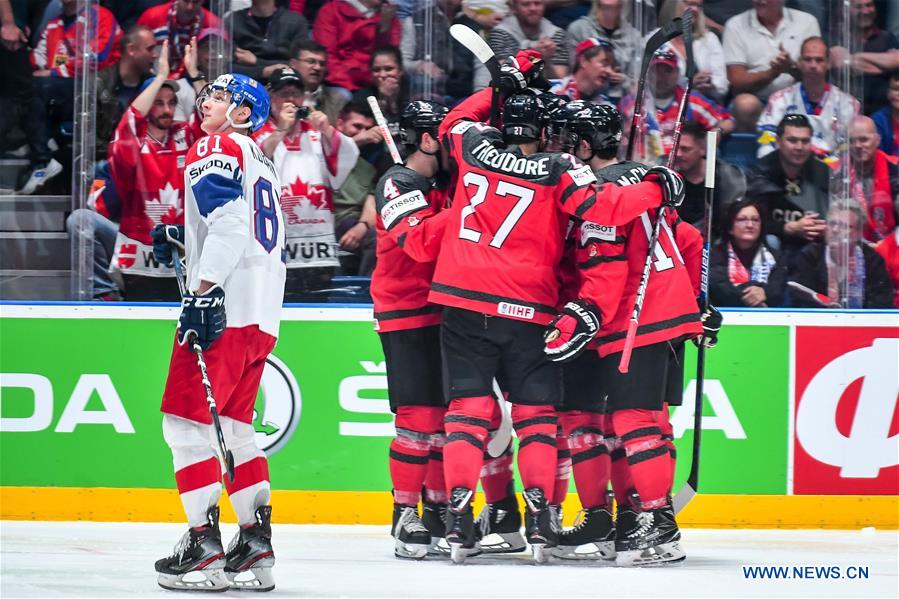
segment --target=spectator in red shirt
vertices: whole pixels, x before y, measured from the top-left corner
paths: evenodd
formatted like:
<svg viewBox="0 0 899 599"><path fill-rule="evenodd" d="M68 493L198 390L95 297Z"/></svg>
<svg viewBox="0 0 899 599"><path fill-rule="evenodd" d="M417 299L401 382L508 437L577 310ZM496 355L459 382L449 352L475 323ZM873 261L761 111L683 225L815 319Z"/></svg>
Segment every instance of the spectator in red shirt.
<svg viewBox="0 0 899 599"><path fill-rule="evenodd" d="M348 99L354 91L372 84L372 77L369 61L374 50L390 46L398 48L401 36L401 25L395 15L396 6L384 0L332 0L320 9L313 28L313 38L328 50L328 84L345 89Z"/></svg>
<svg viewBox="0 0 899 599"><path fill-rule="evenodd" d="M189 123L175 120L177 84L169 79L168 42L163 42L155 78L149 80L120 121L110 151L110 169L121 203L121 218L111 269L122 273L125 284L125 297L130 300L178 299L179 295L171 269L156 262L152 257L151 229L158 224L184 224L183 203L184 165L187 154L194 141L203 135L196 118L192 117Z"/></svg>
<svg viewBox="0 0 899 599"><path fill-rule="evenodd" d="M71 119L74 108L74 87L73 80L79 61L76 51L76 38L85 21L85 15L77 13L77 0L61 0L62 11L59 16L49 21L30 57L33 69L33 93L31 101L31 124L25 129L28 134L32 169L25 183L18 192L22 194L32 194L48 181L62 172L62 164L53 158L48 143L51 137L51 127L62 121ZM112 13L102 7L90 7L93 24L92 48L99 70L114 64L119 59L122 33ZM55 115L47 114L51 100L59 109Z"/></svg>
<svg viewBox="0 0 899 599"><path fill-rule="evenodd" d="M165 41L169 43L171 63L178 66L170 72L171 78L178 79L183 73L184 67L181 62L184 55L185 47L205 28L219 28L219 19L208 10L202 7L202 0L174 0L170 3L166 3L147 9L138 20L138 24L151 28L158 43Z"/></svg>

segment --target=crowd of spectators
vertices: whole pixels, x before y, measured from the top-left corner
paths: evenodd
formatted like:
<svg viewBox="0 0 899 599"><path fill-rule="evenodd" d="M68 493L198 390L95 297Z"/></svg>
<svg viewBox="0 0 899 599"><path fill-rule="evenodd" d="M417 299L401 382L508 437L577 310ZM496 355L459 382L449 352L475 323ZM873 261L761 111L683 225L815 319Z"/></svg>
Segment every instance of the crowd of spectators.
<svg viewBox="0 0 899 599"><path fill-rule="evenodd" d="M334 274L370 276L375 263L373 184L390 163L366 99L373 95L390 124L395 124L406 101L431 98L451 106L489 83L486 69L447 34L451 23L463 23L478 32L501 58L530 47L542 52L553 93L616 105L629 125L636 77L645 40L654 31L636 23L627 0L230 0L226 11L206 0L138 0L126 3L101 0L91 11L91 50L96 61L95 182L88 207L69 217L69 232L94 239L94 294L103 299L171 299L177 295L169 270L153 261L147 240L153 224L183 220L182 171L187 148L203 134L196 125L194 99L205 84L228 67L266 84L272 99L271 120L253 137L279 170L288 241L288 301L323 301ZM705 136L709 130L720 133L723 151L716 160L711 299L721 305L889 307L899 282L896 223L899 204L899 4L884 0L850 0L847 12L829 0L663 0L648 21L664 25L688 11L694 16L692 51L697 65L676 165L685 178L687 198L680 210L683 220L702 227L704 215ZM76 70L81 69L78 45L85 20L75 0L0 0L1 59L8 76L0 79L0 152L29 162L16 187L19 194L67 193ZM635 149L647 161L662 160L671 152L678 105L686 90L686 50L680 37L659 50L649 70L648 90ZM727 144L740 140L746 169L728 162Z"/></svg>

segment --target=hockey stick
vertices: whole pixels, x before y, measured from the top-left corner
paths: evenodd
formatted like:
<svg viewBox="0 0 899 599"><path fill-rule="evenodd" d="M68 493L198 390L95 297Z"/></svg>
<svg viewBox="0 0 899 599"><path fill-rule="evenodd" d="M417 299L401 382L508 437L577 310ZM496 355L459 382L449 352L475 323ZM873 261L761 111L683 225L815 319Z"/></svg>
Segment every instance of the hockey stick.
<svg viewBox="0 0 899 599"><path fill-rule="evenodd" d="M191 335L188 341L196 356L202 382L205 392L209 410L216 433L221 459L226 469L229 479L233 484L235 476L235 463L233 453L227 449L216 405L202 349L196 339L196 335ZM177 250L173 243L174 253L174 265L176 277L180 292L183 297L188 295L187 291L183 266Z"/></svg>
<svg viewBox="0 0 899 599"><path fill-rule="evenodd" d="M374 96L368 96L367 100L371 109L377 125L383 136L385 145L386 145L393 161L397 164L405 164L403 161L379 104Z"/></svg>
<svg viewBox="0 0 899 599"><path fill-rule="evenodd" d="M497 381L493 379L493 389L502 417L501 423L495 435L487 444L487 451L490 456L494 458L499 457L506 450L512 437L513 425L507 402L501 389Z"/></svg>
<svg viewBox="0 0 899 599"><path fill-rule="evenodd" d="M684 31L681 17L677 17L664 27L655 32L647 41L642 58L641 70L636 93L634 107L628 139L628 144L626 155L628 161L632 160L636 136L636 132L643 108L643 98L645 90L645 80L654 55L665 43L681 35ZM692 15L688 12L685 17L692 20Z"/></svg>
<svg viewBox="0 0 899 599"><path fill-rule="evenodd" d="M694 404L694 420L691 468L686 482L673 497L672 504L675 513L679 513L698 492L698 478L700 455L700 449L705 360L705 345L700 343L697 353L696 388ZM706 163L704 209L704 239L702 255L700 293L699 300L700 309L703 314L709 305L708 289L709 281L710 242L712 230L713 208L713 198L715 186L715 164L717 153L717 131L712 131L707 134L706 147Z"/></svg>
<svg viewBox="0 0 899 599"><path fill-rule="evenodd" d="M622 373L627 373L631 356L634 346L637 330L651 271L654 255L662 221L665 216L665 206L661 206L657 213L652 235L649 241L648 251L628 328L624 346L618 369ZM696 72L696 66L693 59L692 42L692 15L689 11L684 13L680 23L684 40L687 61L686 70L687 84L680 102L671 151L668 156L667 163L668 168L673 168L680 141L682 127L693 86L692 82ZM630 147L627 154L631 153Z"/></svg>
<svg viewBox="0 0 899 599"><path fill-rule="evenodd" d="M499 107L500 91L498 87L501 72L499 61L487 43L480 35L470 28L461 24L455 24L450 27L450 34L456 41L473 53L478 60L486 67L491 76L491 87L492 91L491 104L490 125L496 127L499 121Z"/></svg>

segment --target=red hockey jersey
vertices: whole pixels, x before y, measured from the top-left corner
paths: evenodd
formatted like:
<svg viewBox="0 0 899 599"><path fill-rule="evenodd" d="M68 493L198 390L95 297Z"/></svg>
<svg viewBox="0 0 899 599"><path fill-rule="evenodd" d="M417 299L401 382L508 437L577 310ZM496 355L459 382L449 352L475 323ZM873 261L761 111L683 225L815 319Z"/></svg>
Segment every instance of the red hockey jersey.
<svg viewBox="0 0 899 599"><path fill-rule="evenodd" d="M431 180L402 165L394 165L382 176L376 187L376 201L377 263L372 277L371 292L374 304L375 329L384 332L415 328L440 324L442 307L428 302L428 294L448 212L443 210L446 200L445 191L433 188Z"/></svg>
<svg viewBox="0 0 899 599"><path fill-rule="evenodd" d="M84 28L85 18L83 13L67 24L62 16L56 17L48 23L31 55L31 63L35 70L50 70L51 77L74 78L77 65L80 60L77 49L76 40L79 30ZM97 6L89 9L93 11L92 20L94 30L90 32L91 49L97 62L97 68L102 69L117 63L120 57L120 47L123 33L112 13L105 8Z"/></svg>
<svg viewBox="0 0 899 599"><path fill-rule="evenodd" d="M623 227L585 222L580 227L578 243L578 267L582 276L582 297L594 298L601 314L602 324L597 339L599 354L604 356L622 351L654 226L655 211L647 211ZM666 210L653 259L653 263L634 346L639 347L685 336L692 336L702 332L696 298L699 288L702 240L700 232L687 223L680 221L675 211ZM646 169L641 164L631 162L612 165L595 173L600 180L613 181L623 185L640 180Z"/></svg>
<svg viewBox="0 0 899 599"><path fill-rule="evenodd" d="M525 156L516 148L502 149L500 132L479 122L489 114L491 90L482 90L452 110L441 125L440 133L458 167L458 178L429 297L432 302L510 318L546 324L556 315L559 296L558 270L570 216L623 224L661 203L660 188L654 183L641 183L625 189L611 183L598 186L592 170L569 155L542 153Z"/></svg>

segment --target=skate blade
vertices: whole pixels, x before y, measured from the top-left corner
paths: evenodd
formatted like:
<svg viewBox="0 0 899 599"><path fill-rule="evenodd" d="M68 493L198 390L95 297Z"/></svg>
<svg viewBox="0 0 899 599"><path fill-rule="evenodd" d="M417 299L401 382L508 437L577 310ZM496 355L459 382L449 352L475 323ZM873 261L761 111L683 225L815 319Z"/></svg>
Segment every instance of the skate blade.
<svg viewBox="0 0 899 599"><path fill-rule="evenodd" d="M565 560L616 560L616 552L614 548L614 541L604 541L602 542L592 542L577 546L560 546L553 548L552 553L554 557Z"/></svg>
<svg viewBox="0 0 899 599"><path fill-rule="evenodd" d="M482 552L478 544L470 548L463 547L462 544L453 543L449 543L450 549L450 556L454 564L462 564L469 557L473 557L481 554Z"/></svg>
<svg viewBox="0 0 899 599"><path fill-rule="evenodd" d="M480 541L482 552L486 554L495 554L516 553L525 551L527 546L526 542L523 536L519 531L505 533L493 533L489 534Z"/></svg>
<svg viewBox="0 0 899 599"><path fill-rule="evenodd" d="M432 557L450 557L450 548L444 537L431 537L431 545L428 547L427 556Z"/></svg>
<svg viewBox="0 0 899 599"><path fill-rule="evenodd" d="M684 560L687 556L677 540L670 543L664 543L644 550L628 551L622 551L617 553L616 564L620 566L630 567L635 566L640 567L673 564Z"/></svg>
<svg viewBox="0 0 899 599"><path fill-rule="evenodd" d="M263 592L271 591L276 587L272 573L272 566L275 560L271 560L271 564L265 564L265 560L260 560L257 566L241 572L225 572L229 582L231 590Z"/></svg>
<svg viewBox="0 0 899 599"><path fill-rule="evenodd" d="M540 564L545 564L549 562L554 548L542 543L531 544L532 553L535 563Z"/></svg>
<svg viewBox="0 0 899 599"><path fill-rule="evenodd" d="M158 585L168 590L183 591L216 592L226 592L230 587L228 580L222 568L196 570L178 575L158 573Z"/></svg>
<svg viewBox="0 0 899 599"><path fill-rule="evenodd" d="M424 544L405 543L399 540L395 540L395 557L402 559L422 560L427 555L430 545Z"/></svg>

